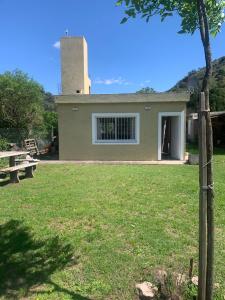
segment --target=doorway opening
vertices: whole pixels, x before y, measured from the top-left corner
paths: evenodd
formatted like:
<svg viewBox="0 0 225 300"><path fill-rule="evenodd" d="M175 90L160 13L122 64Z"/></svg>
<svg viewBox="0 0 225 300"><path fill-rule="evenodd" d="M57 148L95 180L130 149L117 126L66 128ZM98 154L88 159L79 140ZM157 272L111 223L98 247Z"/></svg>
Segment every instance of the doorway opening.
<svg viewBox="0 0 225 300"><path fill-rule="evenodd" d="M159 113L159 139L158 160L183 160L184 156L184 120L183 113Z"/></svg>

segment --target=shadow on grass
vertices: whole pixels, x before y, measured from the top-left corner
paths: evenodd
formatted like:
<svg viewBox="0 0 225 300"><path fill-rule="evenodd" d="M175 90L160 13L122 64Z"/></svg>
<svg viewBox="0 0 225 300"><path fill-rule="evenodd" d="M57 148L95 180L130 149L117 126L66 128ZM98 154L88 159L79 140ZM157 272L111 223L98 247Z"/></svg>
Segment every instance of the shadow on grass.
<svg viewBox="0 0 225 300"><path fill-rule="evenodd" d="M57 237L45 240L36 240L31 233L29 228L25 226L21 221L15 220L10 220L10 221L0 226L0 297L2 296L6 299L20 299L32 293L32 288L36 289L33 293L37 294L48 293L42 290L38 292L37 287L42 284L51 284L55 292L61 292L71 296L71 299L82 300L87 300L89 299L66 289L51 281L50 276L56 271L62 270L67 266L78 263L73 257L73 250L70 244L65 244Z"/></svg>
<svg viewBox="0 0 225 300"><path fill-rule="evenodd" d="M0 174L0 188L2 185L2 187L13 183L10 182L10 177L7 173L7 175L3 174ZM33 178L26 178L25 174L19 174L19 177L20 181L25 179L26 180L30 180ZM20 183L15 183L18 184Z"/></svg>

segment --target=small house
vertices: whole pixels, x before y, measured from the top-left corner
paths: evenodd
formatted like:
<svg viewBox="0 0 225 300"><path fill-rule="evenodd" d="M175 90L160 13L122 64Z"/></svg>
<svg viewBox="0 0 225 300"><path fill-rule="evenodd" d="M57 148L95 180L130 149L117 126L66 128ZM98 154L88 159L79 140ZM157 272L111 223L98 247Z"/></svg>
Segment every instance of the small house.
<svg viewBox="0 0 225 300"><path fill-rule="evenodd" d="M184 160L185 148L185 134L186 104L190 96L186 93L163 93L141 94L91 94L91 82L88 75L88 49L86 41L83 37L63 37L61 40L61 60L62 94L56 97L57 108L59 119L59 160L87 160L110 161L152 161L168 159L180 160Z"/></svg>

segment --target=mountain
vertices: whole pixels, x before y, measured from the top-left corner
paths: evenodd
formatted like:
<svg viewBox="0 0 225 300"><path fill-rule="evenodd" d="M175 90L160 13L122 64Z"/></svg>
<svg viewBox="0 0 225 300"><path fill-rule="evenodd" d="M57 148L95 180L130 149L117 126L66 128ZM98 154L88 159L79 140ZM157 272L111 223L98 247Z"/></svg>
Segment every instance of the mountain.
<svg viewBox="0 0 225 300"><path fill-rule="evenodd" d="M225 56L220 58L213 61L213 69L212 78L210 84L210 107L212 111L220 111L225 110ZM197 111L198 97L198 92L200 91L202 82L204 76L205 68L199 68L201 69L189 71L188 75L178 82L175 86L170 89L171 92L187 91L191 91L191 99L189 103L188 102L188 107L190 111Z"/></svg>

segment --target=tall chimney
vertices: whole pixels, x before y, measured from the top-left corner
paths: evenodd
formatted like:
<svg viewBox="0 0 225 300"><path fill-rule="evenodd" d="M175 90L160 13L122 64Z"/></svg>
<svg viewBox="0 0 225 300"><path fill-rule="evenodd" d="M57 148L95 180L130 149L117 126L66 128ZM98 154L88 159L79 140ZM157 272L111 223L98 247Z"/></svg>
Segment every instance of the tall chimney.
<svg viewBox="0 0 225 300"><path fill-rule="evenodd" d="M77 94L90 94L91 82L88 75L88 47L86 41L84 37L63 37L60 42L61 52L61 66L62 88L62 94L66 95Z"/></svg>

